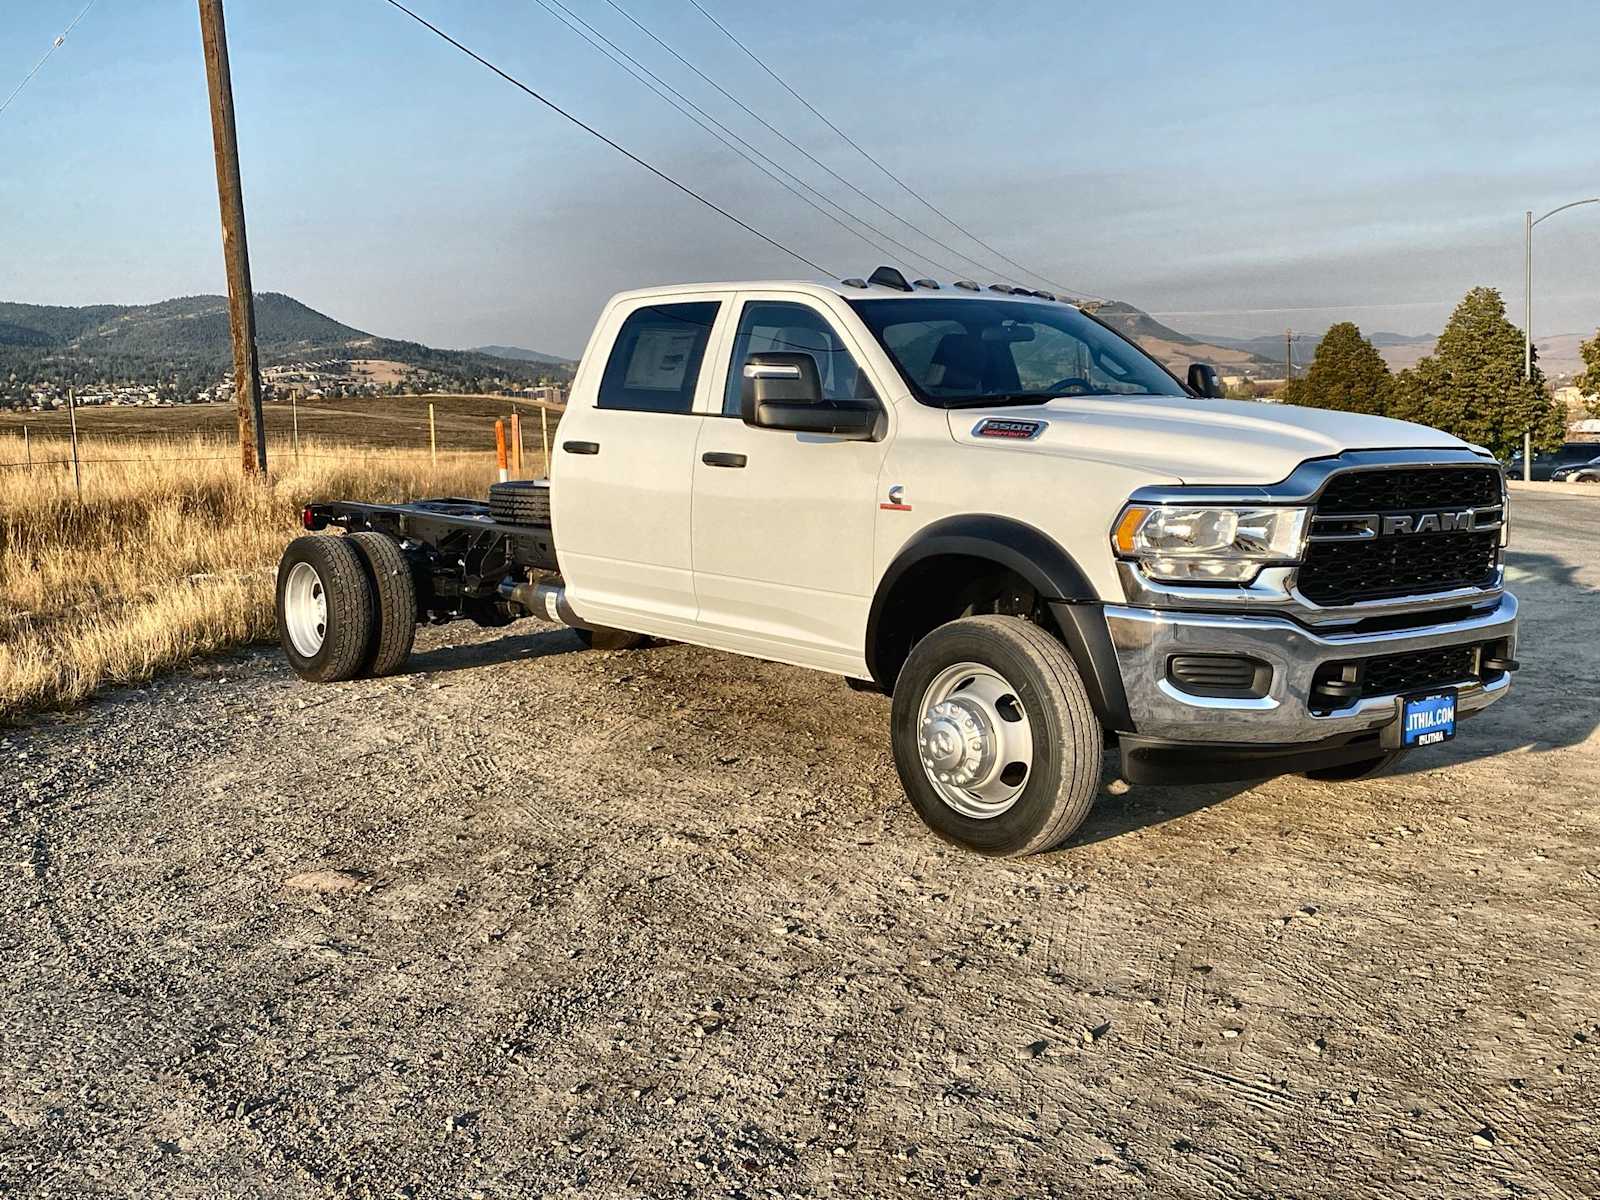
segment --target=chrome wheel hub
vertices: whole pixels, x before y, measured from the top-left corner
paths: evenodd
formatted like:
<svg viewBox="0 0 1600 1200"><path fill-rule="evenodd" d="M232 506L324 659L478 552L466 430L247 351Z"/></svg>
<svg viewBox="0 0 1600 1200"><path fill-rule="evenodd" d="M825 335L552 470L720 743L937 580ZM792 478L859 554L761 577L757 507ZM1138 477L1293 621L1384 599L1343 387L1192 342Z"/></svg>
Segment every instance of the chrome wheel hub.
<svg viewBox="0 0 1600 1200"><path fill-rule="evenodd" d="M291 568L284 590L284 618L287 635L296 652L305 658L313 658L320 650L327 635L327 601L325 589L318 573L309 563L299 562Z"/></svg>
<svg viewBox="0 0 1600 1200"><path fill-rule="evenodd" d="M995 737L981 708L957 699L936 704L923 718L921 734L921 755L924 766L938 780L964 787L980 778L992 761Z"/></svg>
<svg viewBox="0 0 1600 1200"><path fill-rule="evenodd" d="M918 755L928 779L945 803L969 819L988 819L1001 815L1015 804L1031 772L1034 757L1031 724L1014 688L1003 676L984 664L958 663L939 673L925 692L919 708Z"/></svg>

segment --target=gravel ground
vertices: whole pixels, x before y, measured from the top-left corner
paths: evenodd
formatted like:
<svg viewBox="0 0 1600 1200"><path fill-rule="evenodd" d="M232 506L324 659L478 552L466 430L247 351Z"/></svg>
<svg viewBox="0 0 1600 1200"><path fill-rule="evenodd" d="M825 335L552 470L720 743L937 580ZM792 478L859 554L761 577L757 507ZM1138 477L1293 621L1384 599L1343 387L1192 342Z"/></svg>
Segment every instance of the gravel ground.
<svg viewBox="0 0 1600 1200"><path fill-rule="evenodd" d="M1340 787L1287 778L1259 785L1130 790L1111 776L1090 824L1062 851L1018 863L975 858L927 835L900 794L885 742L888 704L828 677L672 644L623 654L580 653L571 634L527 622L494 639L456 626L426 633L410 676L321 688L301 683L267 650L221 660L0 739L4 817L0 862L0 1192L47 1196L896 1196L916 1194L1412 1197L1600 1194L1600 647L1600 503L1575 497L1517 496L1513 564L1524 607L1523 671L1512 697L1388 778Z"/></svg>

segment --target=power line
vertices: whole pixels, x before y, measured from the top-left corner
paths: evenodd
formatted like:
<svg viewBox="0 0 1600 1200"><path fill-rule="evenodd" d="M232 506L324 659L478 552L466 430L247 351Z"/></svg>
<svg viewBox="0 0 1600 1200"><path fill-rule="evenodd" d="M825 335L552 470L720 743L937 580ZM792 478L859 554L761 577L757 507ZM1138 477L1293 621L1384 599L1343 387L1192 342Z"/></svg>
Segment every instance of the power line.
<svg viewBox="0 0 1600 1200"><path fill-rule="evenodd" d="M764 233L635 154L474 51L397 0L383 0L388 4L546 107L699 203L727 219L761 240L810 267L824 276L833 277L833 273L769 235Z"/></svg>
<svg viewBox="0 0 1600 1200"><path fill-rule="evenodd" d="M52 43L50 47L32 69L19 83L0 106L1 115L23 89L43 67L48 60L64 43L67 38L93 6L96 0L88 0L84 7L62 33Z"/></svg>
<svg viewBox="0 0 1600 1200"><path fill-rule="evenodd" d="M614 0L605 0L609 5L685 67L751 118L834 180L916 234L986 274L995 273L993 268L959 251L889 208L823 162L747 105L641 22ZM956 275L964 274L964 268L957 268L921 253L906 249L914 256ZM1021 281L1002 273L1000 277L1014 283ZM874 230L881 236L893 241L882 230Z"/></svg>
<svg viewBox="0 0 1600 1200"><path fill-rule="evenodd" d="M871 163L894 183L934 214L999 260L1059 291L1095 299L1105 299L1066 287L1024 266L987 243L937 207L867 151L822 113L769 66L715 17L697 0L687 1L787 92L848 145ZM959 255L967 262L975 261L964 255ZM614 0L605 0L614 7L618 7ZM946 246L953 253L960 253Z"/></svg>
<svg viewBox="0 0 1600 1200"><path fill-rule="evenodd" d="M890 258L896 257L894 251L849 225L792 186L783 176L848 218L897 247L916 261L934 262L842 207L723 124L566 7L560 0L535 0L541 7L686 117L788 191L852 235L860 239Z"/></svg>

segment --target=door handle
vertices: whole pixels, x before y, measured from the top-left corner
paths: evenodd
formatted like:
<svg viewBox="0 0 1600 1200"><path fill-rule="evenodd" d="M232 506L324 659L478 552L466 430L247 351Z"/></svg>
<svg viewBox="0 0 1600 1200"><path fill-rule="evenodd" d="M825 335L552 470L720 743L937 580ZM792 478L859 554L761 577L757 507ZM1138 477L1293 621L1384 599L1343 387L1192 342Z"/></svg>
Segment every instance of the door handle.
<svg viewBox="0 0 1600 1200"><path fill-rule="evenodd" d="M723 452L707 452L702 455L702 462L711 466L730 468L744 468L747 464L747 456L739 453Z"/></svg>
<svg viewBox="0 0 1600 1200"><path fill-rule="evenodd" d="M597 455L600 450L599 442L587 441L565 441L562 448L568 453L582 455Z"/></svg>

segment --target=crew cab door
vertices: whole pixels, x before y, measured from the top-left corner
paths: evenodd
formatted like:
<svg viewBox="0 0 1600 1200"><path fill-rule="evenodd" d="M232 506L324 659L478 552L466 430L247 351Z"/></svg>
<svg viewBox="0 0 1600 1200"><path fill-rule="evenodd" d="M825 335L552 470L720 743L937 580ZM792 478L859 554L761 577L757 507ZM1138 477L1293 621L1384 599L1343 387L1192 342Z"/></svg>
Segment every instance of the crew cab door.
<svg viewBox="0 0 1600 1200"><path fill-rule="evenodd" d="M583 618L639 632L675 633L694 622L697 608L691 568L691 493L696 452L709 383L703 366L719 316L732 299L713 295L678 301L635 300L610 312L596 345L610 348L604 362L585 363L585 369L601 372L596 384L579 381L552 450L552 506L557 552L569 602Z"/></svg>
<svg viewBox="0 0 1600 1200"><path fill-rule="evenodd" d="M694 467L692 556L703 637L726 648L816 668L865 676L864 632L871 599L878 478L888 443L746 426L739 416L743 368L751 353L808 353L816 360L826 399L867 399L881 395L860 365L864 357L829 315L806 298L784 293L743 293L737 300L737 320L715 376L720 392L701 427Z"/></svg>

